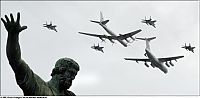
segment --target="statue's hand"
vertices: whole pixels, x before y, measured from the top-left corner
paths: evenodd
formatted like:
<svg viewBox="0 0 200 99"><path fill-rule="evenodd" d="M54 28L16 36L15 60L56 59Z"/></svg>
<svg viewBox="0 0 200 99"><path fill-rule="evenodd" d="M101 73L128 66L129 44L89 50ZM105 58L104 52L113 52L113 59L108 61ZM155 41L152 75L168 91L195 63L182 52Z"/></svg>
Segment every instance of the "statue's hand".
<svg viewBox="0 0 200 99"><path fill-rule="evenodd" d="M28 27L26 26L21 26L20 23L20 14L18 11L17 15L17 19L15 23L12 13L11 15L10 13L10 19L12 20L9 20L9 19L6 14L5 16L6 22L2 17L1 19L4 24L5 27L8 32L9 35L18 35L21 31L26 29Z"/></svg>

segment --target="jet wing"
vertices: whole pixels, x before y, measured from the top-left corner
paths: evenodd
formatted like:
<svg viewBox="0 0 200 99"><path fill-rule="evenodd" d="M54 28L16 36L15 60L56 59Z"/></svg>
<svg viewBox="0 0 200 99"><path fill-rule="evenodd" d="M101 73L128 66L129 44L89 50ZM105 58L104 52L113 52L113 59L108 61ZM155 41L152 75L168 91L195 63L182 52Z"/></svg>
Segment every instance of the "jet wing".
<svg viewBox="0 0 200 99"><path fill-rule="evenodd" d="M102 38L108 38L108 36L104 35L100 35L87 33L83 32L78 32L78 33L86 35L91 36Z"/></svg>
<svg viewBox="0 0 200 99"><path fill-rule="evenodd" d="M50 26L54 28L58 26L54 25L52 26Z"/></svg>
<svg viewBox="0 0 200 99"><path fill-rule="evenodd" d="M125 60L129 60L136 61L138 64L138 61L149 62L151 61L148 59L142 59L130 58L124 58Z"/></svg>
<svg viewBox="0 0 200 99"><path fill-rule="evenodd" d="M173 57L163 58L158 58L159 61L164 62L174 60L176 61L176 59L183 58L185 56L175 56L177 57Z"/></svg>
<svg viewBox="0 0 200 99"><path fill-rule="evenodd" d="M127 37L131 37L136 34L140 32L141 31L142 31L140 28L139 30L129 33L123 35L115 36L111 36L103 35L93 34L82 32L78 32L78 33L90 36L98 37L102 40L105 41L101 38L103 38L110 40L113 44L114 42L111 40L123 40L129 38Z"/></svg>
<svg viewBox="0 0 200 99"><path fill-rule="evenodd" d="M152 24L153 27L156 28L155 25L156 24Z"/></svg>
<svg viewBox="0 0 200 99"><path fill-rule="evenodd" d="M134 31L129 33L117 36L116 38L122 40L126 39L133 36L134 35L142 31L141 29ZM115 38L114 37L114 39L115 39Z"/></svg>

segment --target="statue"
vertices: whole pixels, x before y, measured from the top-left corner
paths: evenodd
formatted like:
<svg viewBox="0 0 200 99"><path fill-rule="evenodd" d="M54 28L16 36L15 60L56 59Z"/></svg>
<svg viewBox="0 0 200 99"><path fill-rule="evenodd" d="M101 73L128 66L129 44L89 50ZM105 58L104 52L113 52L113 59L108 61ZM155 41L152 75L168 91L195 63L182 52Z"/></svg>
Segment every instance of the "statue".
<svg viewBox="0 0 200 99"><path fill-rule="evenodd" d="M22 89L25 96L57 96L68 95L72 96L76 95L72 92L68 90L72 84L72 82L77 74L79 70L79 65L73 60L69 58L62 58L57 61L55 65L55 67L52 71L51 75L52 77L50 81L46 82L42 79L30 69L28 65L21 57L21 52L19 42L19 33L24 30L27 29L27 26L21 26L20 23L20 14L18 11L17 15L17 19L15 22L12 14L10 14L10 21L7 15L5 15L5 21L2 17L1 19L5 27L8 32L8 36L7 40L6 51L7 57L10 65L15 74L16 81L20 88Z"/></svg>

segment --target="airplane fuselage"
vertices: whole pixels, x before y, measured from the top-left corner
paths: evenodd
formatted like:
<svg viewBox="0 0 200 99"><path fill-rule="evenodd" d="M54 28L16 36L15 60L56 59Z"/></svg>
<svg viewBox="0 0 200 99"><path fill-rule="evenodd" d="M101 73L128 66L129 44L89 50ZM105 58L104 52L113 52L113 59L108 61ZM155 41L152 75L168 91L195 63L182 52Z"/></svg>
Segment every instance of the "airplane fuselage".
<svg viewBox="0 0 200 99"><path fill-rule="evenodd" d="M166 67L152 54L148 49L145 49L146 54L150 61L153 66L158 68L165 73L169 72L168 71Z"/></svg>
<svg viewBox="0 0 200 99"><path fill-rule="evenodd" d="M103 47L93 46L91 48L96 50L99 51L103 52L104 54L103 49Z"/></svg>
<svg viewBox="0 0 200 99"><path fill-rule="evenodd" d="M115 33L108 29L106 25L100 23L100 25L104 28L106 32L112 36L117 36ZM123 40L117 39L124 47L127 47L127 45Z"/></svg>

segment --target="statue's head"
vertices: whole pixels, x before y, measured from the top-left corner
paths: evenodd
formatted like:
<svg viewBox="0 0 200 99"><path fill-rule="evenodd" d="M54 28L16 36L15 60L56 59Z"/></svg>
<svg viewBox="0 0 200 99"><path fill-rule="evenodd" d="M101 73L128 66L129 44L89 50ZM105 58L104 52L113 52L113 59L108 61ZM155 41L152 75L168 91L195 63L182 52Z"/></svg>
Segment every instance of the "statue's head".
<svg viewBox="0 0 200 99"><path fill-rule="evenodd" d="M79 72L79 67L78 63L73 60L74 59L66 58L62 58L60 59L56 62L55 67L52 72L51 74L52 78L53 76L57 76L57 77L59 81L59 87L63 89L69 89L72 84L72 82L75 78L75 75L76 77L78 70Z"/></svg>

